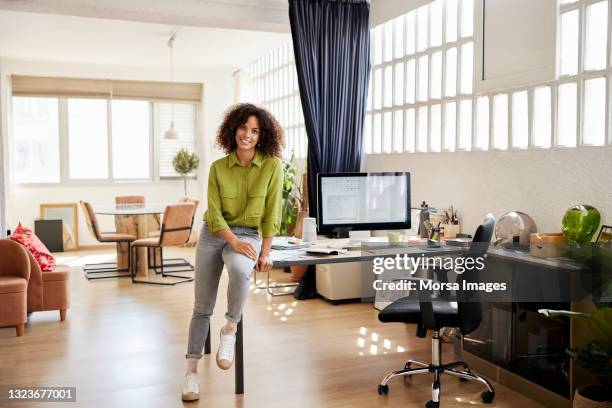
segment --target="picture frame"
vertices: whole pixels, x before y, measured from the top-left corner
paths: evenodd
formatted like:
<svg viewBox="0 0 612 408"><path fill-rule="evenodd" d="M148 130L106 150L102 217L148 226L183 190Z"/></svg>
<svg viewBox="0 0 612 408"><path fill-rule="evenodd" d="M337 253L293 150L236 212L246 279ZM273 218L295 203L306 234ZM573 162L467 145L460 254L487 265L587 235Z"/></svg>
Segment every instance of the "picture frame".
<svg viewBox="0 0 612 408"><path fill-rule="evenodd" d="M64 251L74 251L79 249L78 230L78 218L77 203L61 203L59 204L51 203L49 204L40 204L40 219L45 220L58 219L62 220L62 238Z"/></svg>

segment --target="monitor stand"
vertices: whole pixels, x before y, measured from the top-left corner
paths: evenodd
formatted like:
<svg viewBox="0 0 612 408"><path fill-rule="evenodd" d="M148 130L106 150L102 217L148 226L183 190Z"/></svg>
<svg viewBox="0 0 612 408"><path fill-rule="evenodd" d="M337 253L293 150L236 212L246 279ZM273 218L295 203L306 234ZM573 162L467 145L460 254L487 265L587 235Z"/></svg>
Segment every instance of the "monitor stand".
<svg viewBox="0 0 612 408"><path fill-rule="evenodd" d="M354 228L350 227L346 227L340 228L342 227L337 227L332 230L332 234L330 234L330 238L336 239L349 238L349 232Z"/></svg>

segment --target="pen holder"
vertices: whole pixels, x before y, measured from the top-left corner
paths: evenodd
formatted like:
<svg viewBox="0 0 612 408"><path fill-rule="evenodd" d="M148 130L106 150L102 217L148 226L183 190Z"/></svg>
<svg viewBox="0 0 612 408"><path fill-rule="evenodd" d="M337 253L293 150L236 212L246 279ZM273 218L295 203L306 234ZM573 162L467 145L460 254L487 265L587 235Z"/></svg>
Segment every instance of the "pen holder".
<svg viewBox="0 0 612 408"><path fill-rule="evenodd" d="M460 224L443 224L444 230L443 238L445 239L449 239L456 238L457 234L461 233L461 228Z"/></svg>

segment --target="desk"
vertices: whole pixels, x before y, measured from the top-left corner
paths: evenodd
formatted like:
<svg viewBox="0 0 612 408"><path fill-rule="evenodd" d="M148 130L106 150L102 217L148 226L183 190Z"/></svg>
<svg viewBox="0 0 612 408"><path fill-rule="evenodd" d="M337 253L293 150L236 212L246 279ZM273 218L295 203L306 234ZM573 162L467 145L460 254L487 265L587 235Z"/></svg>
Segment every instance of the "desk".
<svg viewBox="0 0 612 408"><path fill-rule="evenodd" d="M147 238L149 233L160 229L160 215L165 211L165 205L157 204L137 205L130 204L126 205L113 205L99 206L95 209L95 213L99 215L111 215L115 216L115 223L117 232L133 235L138 239ZM148 277L148 262L145 248L139 248L137 252L136 263L136 275L140 277ZM121 243L117 245L117 269L128 269L128 243ZM153 252L159 256L157 251Z"/></svg>
<svg viewBox="0 0 612 408"><path fill-rule="evenodd" d="M270 252L274 267L282 267L296 265L311 265L369 261L379 257L393 257L397 254L407 254L411 257L449 255L449 256L462 254L462 248L447 246L443 245L439 248L427 248L423 245L414 245L402 243L397 244L371 243L365 243L360 250L352 250L340 255L313 255L307 254L305 249L298 250L280 251L274 250ZM235 394L244 394L244 371L243 348L243 317L239 323L236 338L235 377ZM210 328L204 350L206 355L210 353ZM317 246L329 243L339 243L343 240L331 240L327 241L317 241Z"/></svg>
<svg viewBox="0 0 612 408"><path fill-rule="evenodd" d="M540 258L530 255L528 251L491 246L487 252L488 262L484 272L485 280L492 275L512 283L508 299L483 303L483 319L478 329L463 338L463 358L474 368L490 378L547 406L569 407L576 384L574 363L565 353L564 348L575 346L585 331L577 328L581 322L559 318L549 318L536 313L539 308L577 310L578 304L568 296L560 296L567 288L570 293L573 281L585 272L585 267L568 258ZM547 293L544 279L554 279L553 289L562 291L556 294ZM530 287L534 289L534 296L529 292Z"/></svg>

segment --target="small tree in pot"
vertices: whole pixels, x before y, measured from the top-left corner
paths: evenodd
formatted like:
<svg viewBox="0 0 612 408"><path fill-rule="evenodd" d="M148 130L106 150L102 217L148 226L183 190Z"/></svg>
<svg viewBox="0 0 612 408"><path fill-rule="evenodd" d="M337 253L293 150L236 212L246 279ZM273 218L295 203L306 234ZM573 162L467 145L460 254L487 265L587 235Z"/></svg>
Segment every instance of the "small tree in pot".
<svg viewBox="0 0 612 408"><path fill-rule="evenodd" d="M183 177L184 185L184 195L187 196L187 176L194 171L199 167L199 159L196 153L190 153L186 148L182 148L174 155L172 162L175 171Z"/></svg>

